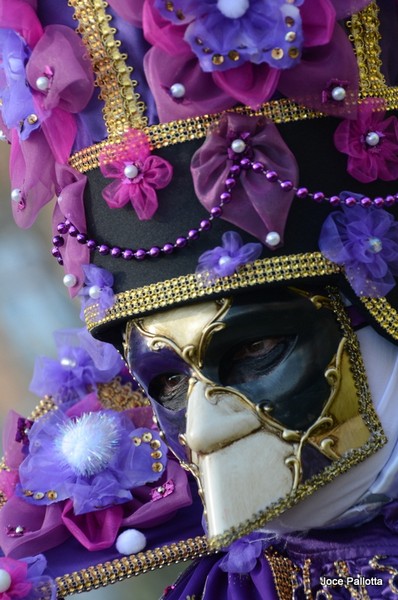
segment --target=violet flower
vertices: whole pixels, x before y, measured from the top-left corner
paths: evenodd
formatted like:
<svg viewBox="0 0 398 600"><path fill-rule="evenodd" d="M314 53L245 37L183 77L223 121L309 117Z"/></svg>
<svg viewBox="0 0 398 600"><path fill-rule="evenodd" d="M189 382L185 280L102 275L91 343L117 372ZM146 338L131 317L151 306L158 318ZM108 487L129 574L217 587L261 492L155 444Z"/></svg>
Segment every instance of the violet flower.
<svg viewBox="0 0 398 600"><path fill-rule="evenodd" d="M324 256L330 260L344 267L345 273L353 289L358 296L378 297L386 295L397 284L393 275L398 275L398 224L392 215L383 209L373 208L367 209L360 206L354 207L344 207L342 212L336 211L329 215L322 226L319 242L319 247Z"/></svg>
<svg viewBox="0 0 398 600"><path fill-rule="evenodd" d="M273 538L268 534L260 532L253 532L247 536L239 539L231 544L226 555L220 563L221 570L230 573L245 574L249 573L255 568L258 559L262 556L263 552L272 542Z"/></svg>
<svg viewBox="0 0 398 600"><path fill-rule="evenodd" d="M95 340L84 330L67 330L54 333L59 360L40 356L35 363L34 372L29 390L41 397L48 395L61 407L66 407L85 396L90 388L95 389L98 383L106 383L115 377L124 366L120 356L113 346Z"/></svg>
<svg viewBox="0 0 398 600"><path fill-rule="evenodd" d="M4 580L0 594L0 600L56 600L56 586L55 581L48 576L43 574L47 565L47 561L43 555L38 555L34 557L29 557L19 560L7 557L0 557L0 569L3 571L2 580Z"/></svg>
<svg viewBox="0 0 398 600"><path fill-rule="evenodd" d="M39 119L33 120L28 118L30 115L35 114L35 110L32 93L29 87L26 83L26 77L25 66L30 56L31 52L24 40L15 32L9 29L0 30L0 77L0 96L2 103L1 110L4 122L9 129L13 128L17 129L21 140L25 140L29 138L31 132L40 127L40 123Z"/></svg>
<svg viewBox="0 0 398 600"><path fill-rule="evenodd" d="M350 175L359 181L366 183L381 179L387 181L396 180L398 176L398 119L394 116L384 119L385 112L381 110L375 110L380 101L368 101L359 105L357 120L347 119L340 123L335 132L334 139L335 146L339 151L348 155L347 170Z"/></svg>
<svg viewBox="0 0 398 600"><path fill-rule="evenodd" d="M347 7L339 0L308 0L291 3L280 0L207 0L201 3L190 0L176 0L171 3L164 0L145 0L143 14L143 28L145 37L153 46L145 56L144 66L146 75L153 93L161 120L170 120L217 112L232 107L238 102L256 109L277 92L313 109L341 116L352 112L352 102L323 103L323 94L327 82L338 78L348 82L347 98L355 99L358 91L358 75L355 55L346 34L338 24L338 20L347 17ZM357 9L369 4L369 0L358 0ZM172 86L178 82L179 93L175 96Z"/></svg>
<svg viewBox="0 0 398 600"><path fill-rule="evenodd" d="M202 69L207 72L222 71L237 67L248 61L257 64L266 63L278 69L291 68L300 57L303 40L302 22L299 8L304 0L298 0L294 4L288 4L283 0L211 0L199 3L192 0L179 0L174 3L174 10L170 11L169 6L164 0L155 0L155 5L164 19L171 21L175 25L188 24L184 37L199 60ZM295 53L288 53L291 45L286 37L286 18L291 19L292 25L289 30L294 40ZM272 49L279 47L281 56L275 59ZM211 52L204 52L203 48L210 48Z"/></svg>
<svg viewBox="0 0 398 600"><path fill-rule="evenodd" d="M222 239L222 246L218 246L211 250L204 252L199 258L199 263L196 272L205 274L212 281L218 278L233 275L242 266L257 259L261 254L263 247L261 243L251 243L243 244L242 237L236 232L230 231L223 234Z"/></svg>
<svg viewBox="0 0 398 600"><path fill-rule="evenodd" d="M53 411L34 423L29 433L29 453L19 466L20 485L17 486L17 494L30 503L38 505L46 505L68 499L72 499L74 512L77 515L124 503L132 499L131 489L157 480L165 470L167 449L157 432L143 427L136 428L128 412L120 413L110 410L85 413L76 418L71 418L61 411ZM153 450L150 442L154 440L160 444L155 459L151 456Z"/></svg>
<svg viewBox="0 0 398 600"><path fill-rule="evenodd" d="M154 215L158 207L157 195L155 190L164 188L170 183L172 176L172 166L164 159L158 156L151 155L149 142L143 131L131 130L125 135L125 147L117 152L117 158L110 162L106 154L100 156L100 170L105 177L116 179L105 188L102 193L105 200L110 208L120 208L130 202L140 220L148 220Z"/></svg>
<svg viewBox="0 0 398 600"><path fill-rule="evenodd" d="M107 270L92 264L81 265L85 276L84 287L79 290L78 295L82 298L82 303L80 317L84 322L84 311L86 307L94 303L98 304L100 316L104 316L107 309L111 308L115 301L115 296L112 288L113 284L113 275Z"/></svg>

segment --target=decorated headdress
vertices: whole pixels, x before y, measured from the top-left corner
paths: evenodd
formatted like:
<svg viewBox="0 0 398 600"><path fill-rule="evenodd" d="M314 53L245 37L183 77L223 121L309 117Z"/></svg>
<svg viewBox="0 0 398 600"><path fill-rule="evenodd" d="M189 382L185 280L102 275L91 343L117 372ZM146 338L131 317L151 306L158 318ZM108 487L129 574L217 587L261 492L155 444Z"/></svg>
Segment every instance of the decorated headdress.
<svg viewBox="0 0 398 600"><path fill-rule="evenodd" d="M316 291L328 285L338 286L353 305L356 321L369 321L382 335L397 342L398 205L398 93L394 42L398 23L397 8L370 0L209 0L205 2L152 0L72 0L52 6L45 0L0 0L0 86L2 138L11 142L12 209L18 226L31 227L40 209L55 197L53 223L53 256L64 268L63 280L72 296L81 295L86 325L95 338L121 347L127 321L188 305L288 287ZM137 388L119 364L114 373L100 374L54 391L40 386L41 394L60 396L63 407L35 423L19 423L21 451L12 468L24 464L16 497L9 482L9 499L3 513L9 521L10 556L25 558L24 545L17 542L26 531L10 517L21 506L41 505L43 515L37 547L40 552L69 543L70 533L88 550L105 550L98 562L115 559L103 576L110 580L168 562L161 552L151 554L153 545L176 540L154 532L146 557L123 559L112 546L119 528L137 524L155 528L159 522L185 518L195 535L200 531L197 505L191 503L186 480L180 482L178 501L158 516L134 520L130 489L147 485L141 507L175 492L177 475L165 477L164 446L149 422L146 406L123 405L121 416L112 404L100 411L96 395L100 385L116 385L116 398ZM53 480L51 490L31 490L27 484L44 439L53 428L62 431L61 450L72 457L66 468L68 484L58 498L61 480ZM132 458L124 447L89 464L73 458L73 447L86 428L99 431L105 422L103 445L116 448L121 437L136 444L135 461L148 467L141 478L120 481L115 475ZM96 515L101 508L114 535L109 541L84 539L86 528L75 515ZM75 493L82 477L86 483L107 463L109 496L96 506L94 490ZM63 579L66 592L87 589L102 581L100 569ZM186 558L208 551L203 537L184 550L172 550ZM61 366L74 369L84 358L60 354ZM374 450L385 442L376 418L372 430ZM56 540L45 547L43 531L48 519ZM79 569L93 563L85 554L76 559ZM129 504L130 514L121 518L119 507ZM86 410L96 416L86 424ZM182 473L176 462L167 468ZM116 508L109 517L106 505Z"/></svg>

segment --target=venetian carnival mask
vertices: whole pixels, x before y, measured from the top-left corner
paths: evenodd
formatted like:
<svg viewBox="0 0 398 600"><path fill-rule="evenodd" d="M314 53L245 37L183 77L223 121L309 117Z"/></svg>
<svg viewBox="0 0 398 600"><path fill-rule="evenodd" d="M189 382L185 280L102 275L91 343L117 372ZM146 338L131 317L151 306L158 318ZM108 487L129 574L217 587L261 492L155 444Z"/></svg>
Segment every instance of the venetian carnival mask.
<svg viewBox="0 0 398 600"><path fill-rule="evenodd" d="M271 520L376 450L381 445L380 430L370 402L364 370L356 339L337 295L311 295L293 288L242 296L179 308L129 322L126 333L126 352L133 373L150 398L160 427L170 448L182 463L197 479L204 506L210 540L215 547L221 547Z"/></svg>

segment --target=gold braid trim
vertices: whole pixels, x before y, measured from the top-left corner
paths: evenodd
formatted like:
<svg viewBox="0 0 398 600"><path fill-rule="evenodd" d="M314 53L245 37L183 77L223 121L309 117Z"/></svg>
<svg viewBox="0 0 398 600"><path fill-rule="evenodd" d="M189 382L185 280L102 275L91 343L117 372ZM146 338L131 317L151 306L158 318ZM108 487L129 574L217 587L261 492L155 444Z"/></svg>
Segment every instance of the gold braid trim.
<svg viewBox="0 0 398 600"><path fill-rule="evenodd" d="M107 3L102 0L69 0L68 4L75 10L74 18L78 21L77 31L82 37L84 43L87 47L96 78L96 84L100 89L100 98L105 102L103 111L105 124L110 138L121 134L131 128L143 128L148 120L143 116L145 109L145 103L139 100L139 95L134 91L139 82L131 79L132 67L126 66L127 55L120 52L120 41L115 39L116 29L110 26L110 22L112 17L106 13Z"/></svg>
<svg viewBox="0 0 398 600"><path fill-rule="evenodd" d="M245 265L238 272L231 276L218 279L212 284L208 284L205 275L190 274L169 280L159 282L117 294L114 305L106 311L105 315L101 314L97 302L90 305L84 310L87 328L91 331L95 327L128 317L135 317L155 310L164 309L196 300L204 301L208 298L240 290L272 283L285 283L299 279L318 276L336 275L341 271L340 267L328 260L319 252L309 253L261 259Z"/></svg>
<svg viewBox="0 0 398 600"><path fill-rule="evenodd" d="M207 539L203 537L196 537L150 550L86 568L79 571L56 578L57 588L57 598L63 598L69 595L86 591L106 585L172 564L212 554L208 547Z"/></svg>

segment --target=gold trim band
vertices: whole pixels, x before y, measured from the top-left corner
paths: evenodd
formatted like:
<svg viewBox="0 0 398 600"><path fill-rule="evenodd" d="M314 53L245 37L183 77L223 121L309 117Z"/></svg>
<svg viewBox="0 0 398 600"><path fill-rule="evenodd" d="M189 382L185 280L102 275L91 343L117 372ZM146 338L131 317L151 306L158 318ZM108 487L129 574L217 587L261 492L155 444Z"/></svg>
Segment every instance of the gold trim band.
<svg viewBox="0 0 398 600"><path fill-rule="evenodd" d="M139 82L131 79L133 68L126 65L127 55L120 52L120 41L115 39L116 29L110 25L111 15L106 13L107 3L102 0L69 0L68 4L75 10L74 18L78 21L77 31L81 36L88 50L96 78L95 84L100 88L100 99L104 100L103 116L109 136L121 134L131 128L143 128L147 123L147 119L143 115L146 109L144 102L139 101L139 95L134 91Z"/></svg>
<svg viewBox="0 0 398 600"><path fill-rule="evenodd" d="M193 539L189 539L150 550L86 568L79 571L56 578L57 588L57 598L64 598L69 595L87 591L151 571L164 566L213 554L209 549L207 539L199 536Z"/></svg>
<svg viewBox="0 0 398 600"><path fill-rule="evenodd" d="M176 144L203 138L207 135L209 128L216 126L222 115L218 113L210 115L204 115L145 127L144 131L150 141L152 149L157 149ZM282 99L266 103L257 111L253 110L248 107L241 107L225 111L252 116L261 116L277 123L285 123L322 117L326 115L294 103L286 99ZM123 145L125 141L122 135L112 135L112 140L106 140L84 149L74 154L69 160L70 166L83 173L99 167L99 155L107 148L110 143Z"/></svg>
<svg viewBox="0 0 398 600"><path fill-rule="evenodd" d="M319 252L315 252L262 259L245 265L234 275L216 280L214 284L209 285L206 277L198 274L188 274L169 280L163 281L117 294L115 304L107 310L105 316L100 316L99 303L93 303L85 309L85 318L87 327L90 332L95 327L125 318L136 317L156 310L163 309L196 300L205 300L210 297L226 295L237 290L247 289L273 283L287 283L299 279L313 277L337 275L341 272L341 268L327 259Z"/></svg>

